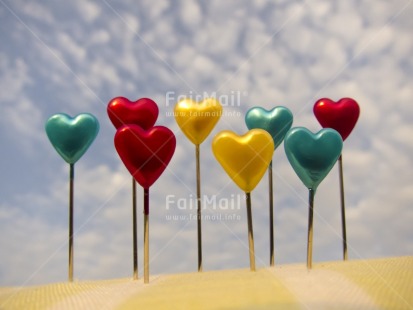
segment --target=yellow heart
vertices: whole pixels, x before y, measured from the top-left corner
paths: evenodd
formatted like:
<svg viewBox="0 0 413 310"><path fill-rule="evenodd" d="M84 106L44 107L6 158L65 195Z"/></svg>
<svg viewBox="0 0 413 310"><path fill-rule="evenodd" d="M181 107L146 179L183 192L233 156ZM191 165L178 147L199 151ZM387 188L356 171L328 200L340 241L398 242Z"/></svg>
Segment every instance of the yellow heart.
<svg viewBox="0 0 413 310"><path fill-rule="evenodd" d="M230 131L222 131L215 136L212 143L212 149L216 158L230 177L241 189L247 193L251 192L257 185L265 173L272 159L274 148L274 143L272 137L267 131L260 129L252 129L242 136L240 136Z"/></svg>
<svg viewBox="0 0 413 310"><path fill-rule="evenodd" d="M212 98L208 98L199 103L190 99L184 99L177 103L174 110L174 114L176 122L183 132L192 143L199 145L203 142L210 133L222 115L222 107L218 100Z"/></svg>

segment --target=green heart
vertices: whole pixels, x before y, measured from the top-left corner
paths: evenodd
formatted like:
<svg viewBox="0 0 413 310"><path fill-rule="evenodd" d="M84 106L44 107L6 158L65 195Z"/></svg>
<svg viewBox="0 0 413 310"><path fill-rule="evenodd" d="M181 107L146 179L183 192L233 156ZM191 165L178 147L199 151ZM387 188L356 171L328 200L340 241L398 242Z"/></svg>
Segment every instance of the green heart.
<svg viewBox="0 0 413 310"><path fill-rule="evenodd" d="M245 117L245 121L247 126L249 130L256 128L263 129L270 133L273 139L274 143L274 149L276 149L282 142L286 134L291 127L293 122L293 116L290 110L282 106L278 106L269 111L266 110L260 107L255 107L250 109L247 113Z"/></svg>
<svg viewBox="0 0 413 310"><path fill-rule="evenodd" d="M66 114L59 114L52 115L46 122L45 129L48 137L51 143L61 157L69 164L73 164L79 160L87 150L94 140L98 133L99 129L99 122L92 114L84 113L78 115L72 118Z"/></svg>
<svg viewBox="0 0 413 310"><path fill-rule="evenodd" d="M336 162L342 151L343 143L341 136L337 131L328 128L320 130L318 133L314 134L307 129L302 127L297 127L289 130L285 137L284 144L286 154L288 159L294 170L306 187L315 191L318 186L330 171Z"/></svg>

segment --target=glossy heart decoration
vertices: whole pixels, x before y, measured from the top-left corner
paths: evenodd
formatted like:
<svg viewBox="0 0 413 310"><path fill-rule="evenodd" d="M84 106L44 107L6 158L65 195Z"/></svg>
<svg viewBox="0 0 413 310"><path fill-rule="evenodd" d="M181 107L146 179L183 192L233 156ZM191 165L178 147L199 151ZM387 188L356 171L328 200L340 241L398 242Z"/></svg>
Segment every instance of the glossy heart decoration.
<svg viewBox="0 0 413 310"><path fill-rule="evenodd" d="M138 183L145 188L149 188L160 176L166 168L170 161L174 153L176 145L176 140L172 131L165 127L161 126L156 126L146 131L139 126L134 124L121 126L117 131L114 140L116 149L121 159L128 170Z"/></svg>
<svg viewBox="0 0 413 310"><path fill-rule="evenodd" d="M144 129L148 129L152 127L155 123L158 117L159 111L157 104L152 100L148 98L142 98L134 102L131 101L126 98L122 97L116 97L109 102L107 108L107 112L109 117L116 129L126 124L135 124L140 126Z"/></svg>
<svg viewBox="0 0 413 310"><path fill-rule="evenodd" d="M329 128L320 130L318 133L314 134L306 128L301 127L297 127L289 130L285 136L284 145L287 157L294 170L304 184L309 189L316 190L321 181L325 178L336 162L341 153L343 144L342 138L338 132Z"/></svg>
<svg viewBox="0 0 413 310"><path fill-rule="evenodd" d="M51 143L61 157L69 164L73 164L79 160L87 150L94 140L98 133L99 129L99 122L94 116L88 113L84 113L78 115L73 118L66 114L55 114L48 119L45 126L46 133Z"/></svg>
<svg viewBox="0 0 413 310"><path fill-rule="evenodd" d="M265 173L272 159L274 148L274 143L272 137L267 131L260 129L252 129L244 135L240 136L230 131L222 131L215 136L212 143L212 149L216 158L230 177L244 192L249 193L255 188Z"/></svg>
<svg viewBox="0 0 413 310"><path fill-rule="evenodd" d="M348 137L355 126L360 114L360 109L358 103L354 99L348 98L342 98L337 103L327 98L324 98L317 101L314 106L313 111L317 119L323 128L332 128L339 132L343 140L343 141Z"/></svg>
<svg viewBox="0 0 413 310"><path fill-rule="evenodd" d="M220 118L222 114L222 106L215 98L209 98L199 103L189 99L182 100L176 104L174 111L175 120L180 128L190 141L196 145L199 145L203 142L213 129Z"/></svg>
<svg viewBox="0 0 413 310"><path fill-rule="evenodd" d="M245 117L245 121L248 128L249 129L259 128L267 131L272 136L274 143L275 150L282 142L286 134L291 127L293 122L293 115L289 109L281 106L278 106L269 111L266 110L260 107L254 107L249 110L248 111Z"/></svg>

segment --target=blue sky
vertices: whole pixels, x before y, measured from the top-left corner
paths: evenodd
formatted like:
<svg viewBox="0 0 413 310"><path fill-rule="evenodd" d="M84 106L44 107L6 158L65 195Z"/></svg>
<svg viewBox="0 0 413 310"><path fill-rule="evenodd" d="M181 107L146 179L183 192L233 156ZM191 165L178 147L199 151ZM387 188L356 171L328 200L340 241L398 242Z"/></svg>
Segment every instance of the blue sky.
<svg viewBox="0 0 413 310"><path fill-rule="evenodd" d="M106 114L106 104L115 96L124 96L134 100L148 96L158 103L160 112L157 124L168 126L177 134L177 149L168 169L151 189L151 274L196 271L196 222L192 220L170 220L168 214L190 215L196 211L166 205L168 194L185 201L196 195L194 147L179 130L171 114L175 96L214 94L221 97L240 96L224 107L224 115L210 136L201 146L202 192L208 197L235 199L241 192L229 179L212 155L211 140L218 131L229 129L241 134L247 131L243 115L254 105L269 109L280 104L287 107L294 113L294 126L305 126L314 132L321 129L312 112L313 103L321 97L333 98L352 97L360 103L361 116L351 136L345 141L343 154L347 210L347 223L350 259L360 259L413 254L412 209L413 121L413 78L412 1L204 1L45 1L0 1L0 101L1 105L0 218L0 285L26 285L67 280L67 227L68 167L51 146L44 131L44 124L50 115L61 112L76 115L83 112L93 113L99 120L101 129L96 141L76 166L75 211L75 278L82 280L128 277L132 275L130 176L118 157L113 144L114 129ZM307 191L290 166L281 145L274 153L275 247L276 264L304 263L306 255ZM204 270L248 268L247 224L245 206L241 203L237 210L206 210L208 214L238 214L238 220L203 221ZM315 199L314 262L341 259L338 167L334 168L319 188ZM252 194L257 266L268 266L268 244L267 175ZM139 211L139 265L143 262L142 217Z"/></svg>

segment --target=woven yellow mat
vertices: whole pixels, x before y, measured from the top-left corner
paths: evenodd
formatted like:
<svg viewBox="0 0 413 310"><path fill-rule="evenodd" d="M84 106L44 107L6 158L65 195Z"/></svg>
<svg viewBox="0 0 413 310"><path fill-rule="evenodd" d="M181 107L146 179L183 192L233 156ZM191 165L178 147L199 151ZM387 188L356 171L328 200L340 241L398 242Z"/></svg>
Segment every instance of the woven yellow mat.
<svg viewBox="0 0 413 310"><path fill-rule="evenodd" d="M353 260L346 262L319 263L314 265L314 269L308 271L304 264L278 266L274 268L262 268L255 272L247 270L231 270L171 275L152 276L148 285L143 284L142 280L123 279L102 281L86 281L71 283L60 283L34 287L14 288L0 288L0 310L13 309L413 309L413 257L394 258L367 260Z"/></svg>

